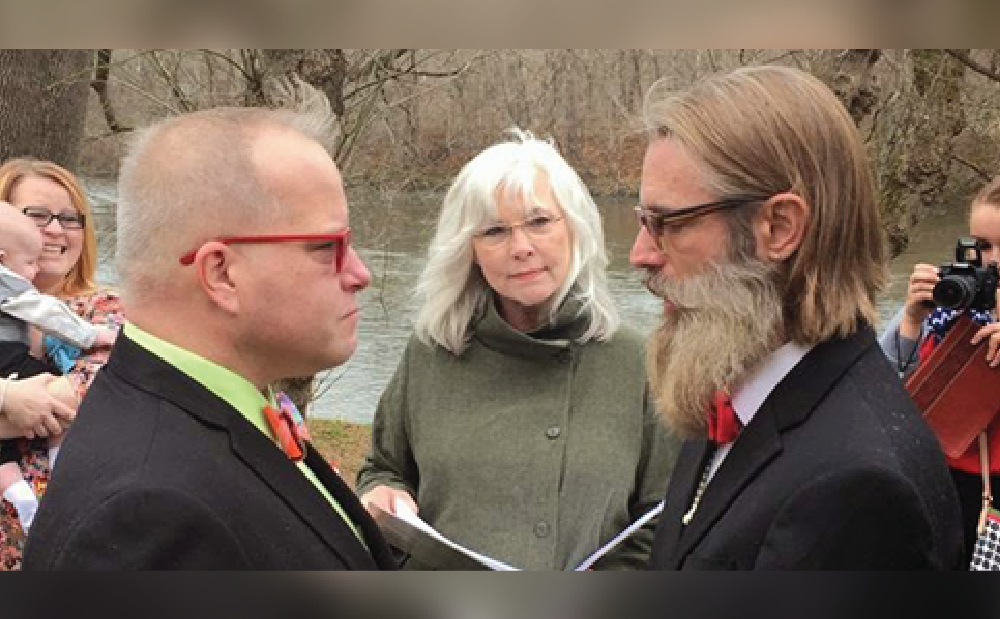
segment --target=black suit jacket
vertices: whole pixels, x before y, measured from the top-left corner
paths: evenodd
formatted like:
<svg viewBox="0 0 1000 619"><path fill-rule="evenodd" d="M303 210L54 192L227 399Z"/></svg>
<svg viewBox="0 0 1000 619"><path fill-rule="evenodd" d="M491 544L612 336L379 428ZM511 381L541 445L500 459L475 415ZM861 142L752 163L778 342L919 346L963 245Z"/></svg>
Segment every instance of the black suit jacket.
<svg viewBox="0 0 1000 619"><path fill-rule="evenodd" d="M305 461L362 532L367 550L327 501L284 453L235 409L196 382L123 335L119 337L108 362L96 378L63 445L58 462L33 525L25 550L24 569L375 569L395 566L377 527L351 491L310 444Z"/></svg>
<svg viewBox="0 0 1000 619"><path fill-rule="evenodd" d="M683 447L667 493L665 512L661 515L650 562L652 568L664 569L962 569L962 528L957 497L937 442L877 345L870 328L849 338L816 345L775 388L733 446L706 489L690 525L682 524L711 453L706 440L688 441Z"/></svg>

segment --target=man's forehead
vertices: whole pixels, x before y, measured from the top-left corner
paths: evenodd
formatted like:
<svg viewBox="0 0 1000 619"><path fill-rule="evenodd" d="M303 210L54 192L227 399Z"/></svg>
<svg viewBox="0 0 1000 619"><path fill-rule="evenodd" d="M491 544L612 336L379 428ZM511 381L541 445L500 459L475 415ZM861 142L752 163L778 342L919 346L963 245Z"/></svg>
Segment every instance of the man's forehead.
<svg viewBox="0 0 1000 619"><path fill-rule="evenodd" d="M264 127L257 130L251 142L251 148L255 162L264 162L280 163L289 159L293 159L299 162L327 162L332 163L332 159L324 147L313 139L292 129L274 126L276 127Z"/></svg>
<svg viewBox="0 0 1000 619"><path fill-rule="evenodd" d="M258 177L270 190L282 193L291 192L295 193L315 191L343 194L343 184L338 168L324 148L318 143L299 134L289 131L282 131L262 135L254 142L252 160Z"/></svg>
<svg viewBox="0 0 1000 619"><path fill-rule="evenodd" d="M713 195L706 187L704 171L695 159L673 138L661 138L649 144L644 161L640 186L640 199L643 204L655 202L664 207L688 205L694 200L704 202Z"/></svg>

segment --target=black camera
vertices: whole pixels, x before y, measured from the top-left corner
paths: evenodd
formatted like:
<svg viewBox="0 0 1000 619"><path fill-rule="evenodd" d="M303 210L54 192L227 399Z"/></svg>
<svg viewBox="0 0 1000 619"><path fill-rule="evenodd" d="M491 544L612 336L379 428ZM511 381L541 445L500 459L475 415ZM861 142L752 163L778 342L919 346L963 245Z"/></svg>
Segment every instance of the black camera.
<svg viewBox="0 0 1000 619"><path fill-rule="evenodd" d="M980 240L972 237L963 237L958 240L956 248L956 262L943 264L939 268L940 279L933 289L933 298L936 305L948 309L972 309L980 311L991 311L996 305L996 293L1000 277L996 261L984 266L982 260L982 248Z"/></svg>

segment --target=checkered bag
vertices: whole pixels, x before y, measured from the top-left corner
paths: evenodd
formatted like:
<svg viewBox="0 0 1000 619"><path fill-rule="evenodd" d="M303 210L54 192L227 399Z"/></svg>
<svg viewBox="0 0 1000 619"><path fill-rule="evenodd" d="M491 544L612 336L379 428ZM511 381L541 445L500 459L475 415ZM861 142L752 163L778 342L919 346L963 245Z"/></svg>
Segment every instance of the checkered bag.
<svg viewBox="0 0 1000 619"><path fill-rule="evenodd" d="M970 567L971 571L1000 571L1000 512L992 508L988 510L984 526L981 530L977 538Z"/></svg>
<svg viewBox="0 0 1000 619"><path fill-rule="evenodd" d="M992 507L992 498L990 481L987 436L985 432L980 434L979 441L983 482L983 506L979 521L977 538L970 567L971 571L1000 571L1000 513Z"/></svg>

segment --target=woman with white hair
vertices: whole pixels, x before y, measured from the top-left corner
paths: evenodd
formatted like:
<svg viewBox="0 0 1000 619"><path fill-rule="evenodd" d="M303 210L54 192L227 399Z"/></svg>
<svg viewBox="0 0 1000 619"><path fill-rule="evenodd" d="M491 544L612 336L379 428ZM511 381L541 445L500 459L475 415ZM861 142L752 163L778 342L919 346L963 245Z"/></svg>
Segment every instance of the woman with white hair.
<svg viewBox="0 0 1000 619"><path fill-rule="evenodd" d="M659 424L645 384L643 339L620 324L607 284L604 238L598 209L581 179L551 145L515 128L513 140L487 148L464 167L445 196L436 231L416 290L419 306L414 335L376 410L372 452L359 472L357 490L364 504L394 513L396 501L404 501L444 535L473 550L527 570L570 569L659 502L666 487L677 449ZM596 564L596 568L642 568L647 561L654 521Z"/></svg>

